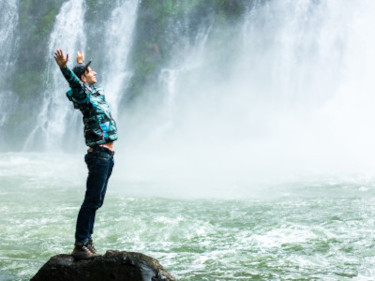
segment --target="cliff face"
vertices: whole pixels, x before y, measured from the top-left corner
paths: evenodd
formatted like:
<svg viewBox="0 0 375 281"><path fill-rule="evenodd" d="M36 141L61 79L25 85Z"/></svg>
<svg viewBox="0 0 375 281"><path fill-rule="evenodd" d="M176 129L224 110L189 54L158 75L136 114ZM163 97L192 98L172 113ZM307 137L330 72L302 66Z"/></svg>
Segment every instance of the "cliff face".
<svg viewBox="0 0 375 281"><path fill-rule="evenodd" d="M52 257L38 272L31 280L32 281L108 281L175 281L176 279L172 276L161 266L157 260L139 253L126 252L122 251L115 251L109 250L105 255L83 260L76 260L70 255L63 254Z"/></svg>

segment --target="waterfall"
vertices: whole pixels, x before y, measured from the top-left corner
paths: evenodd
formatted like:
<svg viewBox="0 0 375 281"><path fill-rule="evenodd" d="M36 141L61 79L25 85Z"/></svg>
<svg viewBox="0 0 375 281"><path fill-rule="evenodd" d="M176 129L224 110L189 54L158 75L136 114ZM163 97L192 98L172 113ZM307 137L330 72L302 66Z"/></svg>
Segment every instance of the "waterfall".
<svg viewBox="0 0 375 281"><path fill-rule="evenodd" d="M374 1L362 0L351 6L351 1L316 0L272 0L268 1L252 1L244 15L231 24L230 33L215 22L201 52L194 52L195 44L188 44L183 51L174 53L170 63L160 71L159 80L154 88L162 88L164 101L162 114L158 113L159 107L151 115L149 108L138 108L153 119L142 122L142 131L163 131L164 135L151 136L139 151L147 151L148 163L159 163L166 159L162 171L158 166L142 167L141 171L131 170L135 174L169 178L172 173L177 178L201 177L210 181L220 173L220 180L226 178L247 181L252 177L277 175L281 177L291 172L303 171L342 172L374 168L368 155L375 154L373 122L375 118L375 86L373 82L375 63L375 37L370 27L374 26L375 5ZM191 61L196 61L192 69L188 66ZM182 158L183 168L177 168ZM188 36L180 31L180 37ZM156 159L150 159L151 151ZM143 128L148 121L148 130ZM136 132L135 126L129 130Z"/></svg>
<svg viewBox="0 0 375 281"><path fill-rule="evenodd" d="M18 25L18 0L10 0L0 2L0 68L1 72L0 77L0 129L4 125L12 110L12 105L18 99L15 93L11 92L11 86L9 82L11 75L15 70L14 68L17 55L18 41L16 30Z"/></svg>
<svg viewBox="0 0 375 281"><path fill-rule="evenodd" d="M350 81L358 87L362 87L360 82L372 72L374 56L370 50L374 45L374 37L368 28L373 22L371 18L374 14L374 4L370 1L362 0L352 8L349 1L337 1L329 0L323 1L303 0L298 2L290 0L274 0L272 1L254 1L243 18L239 19L239 24L232 27L233 33L239 34L232 37L224 51L210 48L216 44L217 36L210 36L204 55L196 58L200 66L194 69L196 79L201 81L195 85L189 84L191 72L179 73L178 83L173 86L180 95L189 96L190 110L194 107L203 120L215 118L220 126L220 132L228 130L228 136L232 134L233 123L241 133L247 132L258 137L272 132L279 133L283 131L282 119L289 123L291 117L304 126L302 119L312 117L341 93L343 85ZM190 47L184 55L178 54L179 57L188 57L193 52ZM203 94L209 102L201 106ZM225 38L224 32L218 37ZM214 112L217 116L208 116ZM205 81L212 81L208 85Z"/></svg>
<svg viewBox="0 0 375 281"><path fill-rule="evenodd" d="M17 40L16 36L16 32L18 24L18 0L8 0L0 3L0 61L0 65L2 73L0 76L0 84L2 89L4 85L3 83L7 80L7 74L10 69L14 66L16 57L15 55L17 50L16 47Z"/></svg>
<svg viewBox="0 0 375 281"><path fill-rule="evenodd" d="M118 108L120 99L125 90L128 81L129 81L131 74L127 69L128 56L131 46L131 42L137 14L138 0L117 0L115 8L113 9L110 17L105 26L105 39L103 51L104 62L104 66L102 70L104 78L103 84L108 102L111 106L112 112L116 118L118 115Z"/></svg>
<svg viewBox="0 0 375 281"><path fill-rule="evenodd" d="M146 140L145 135L156 135L165 144L195 136L194 140L200 145L205 141L209 147L194 147L193 142L177 144L195 151L214 151L213 141L217 146L235 147L250 159L258 159L270 163L275 158L296 156L291 162L305 163L317 153L333 158L351 151L356 155L366 154L361 149L372 147L375 137L370 128L375 117L372 109L375 102L373 79L375 60L375 39L370 27L374 25L375 3L371 0L358 0L354 6L349 0L284 0L224 1L221 5L217 1L161 2L132 0L100 1L69 0L62 3L50 34L48 47L43 51L46 57L30 58L30 65L44 59L47 65L40 91L28 94L26 85L19 105L34 101L33 95L43 94L43 104L33 104L30 110L35 123L24 146L25 150L41 147L45 149L73 147L72 143L80 143L83 148L81 115L64 96L68 87L52 57L54 50L59 47L70 53L69 67L75 64L75 51L86 48L87 59L93 57L93 67L98 73L98 83L103 87L116 119L130 134L120 137L119 146L128 138ZM0 105L1 109L0 124L3 129L9 115L13 117L10 126L16 127L16 123L27 115L12 116L16 96L9 87L7 76L18 69L12 64L17 55L18 36L22 32L17 30L19 1L9 0L0 3L0 30L1 34L0 51L2 70L7 69L0 78L1 94ZM50 30L48 13L40 11L37 20L30 21L40 28ZM133 96L126 113L120 106L120 99L126 95ZM23 84L35 83L25 74ZM237 161L234 153L228 157L228 163ZM24 127L27 132L30 121Z"/></svg>
<svg viewBox="0 0 375 281"><path fill-rule="evenodd" d="M98 84L105 89L106 97L112 109L114 116L118 115L118 104L131 74L127 69L127 59L131 45L132 35L135 23L138 0L127 0L117 1L108 6L112 11L109 18L104 19L104 29L94 34L89 39L85 29L86 25L84 21L86 9L85 0L75 1L71 0L63 4L57 17L50 37L47 58L48 72L43 106L38 118L41 122L34 129L27 140L25 148L32 147L42 139L46 149L68 147L74 142L74 147L85 142L77 140L83 138L80 112L73 110L72 105L65 96L68 86L66 82L52 57L53 52L59 47L70 54L68 66L72 67L75 63L76 50L85 50L87 40L94 41L88 47L96 49L90 51L98 51L99 57L95 57L93 61L93 67L98 73ZM90 23L87 27L91 33L93 28ZM102 67L98 66L101 59L104 63ZM103 42L98 42L98 38L102 38Z"/></svg>
<svg viewBox="0 0 375 281"><path fill-rule="evenodd" d="M190 73L199 68L203 60L203 56L207 50L205 49L208 37L210 33L212 25L202 27L195 37L192 44L191 44L186 36L183 49L188 50L185 56L176 55L172 60L168 68L163 68L160 72L158 84L159 82L161 85L163 96L163 101L160 110L164 111L161 124L157 129L157 133L162 133L171 129L173 129L176 118L176 101L178 93L177 85L180 81L187 73ZM181 34L184 32L182 31L176 33Z"/></svg>
<svg viewBox="0 0 375 281"><path fill-rule="evenodd" d="M265 4L257 4L248 14L243 29L243 48L239 56L242 63L238 65L238 71L250 77L248 85L252 84L274 102L286 105L288 110L290 105L310 107L323 102L332 97L340 79L340 71L347 41L346 34L346 24L350 22L352 11L336 1L313 1L309 0L297 1L280 1L276 0Z"/></svg>
<svg viewBox="0 0 375 281"><path fill-rule="evenodd" d="M246 17L242 31L242 42L235 71L237 77L233 80L232 87L242 95L238 100L249 105L242 109L243 116L263 124L261 129L256 126L247 126L242 122L244 129L266 135L266 140L271 140L275 150L287 152L290 162L302 163L307 167L315 166L319 169L334 169L343 165L352 170L351 164L345 162L359 161L361 166L365 166L369 163L364 155L374 150L370 144L375 140L375 135L371 129L375 115L373 109L375 104L373 79L371 77L374 72L375 57L372 51L375 46L375 37L370 30L374 24L375 6L373 1L362 0L351 6L351 1L314 1L310 0L296 1L273 0L266 3L257 3ZM261 113L250 104L251 99L258 100L255 105L262 109Z"/></svg>
<svg viewBox="0 0 375 281"><path fill-rule="evenodd" d="M37 118L39 121L27 140L25 145L25 149L36 144L35 142L42 142L37 144L38 148L41 144L44 149L61 149L61 145L65 138L64 134L67 134L68 125L72 124L69 129L74 129L75 120L79 117L71 111L71 107L65 95L68 86L53 58L53 53L57 48L61 48L65 53L69 53L69 60L68 65L71 67L76 64L75 59L77 50L83 50L86 45L86 38L84 30L84 26L85 4L84 0L69 0L63 4L55 21L54 27L49 40L48 50L46 56L48 72L46 78L43 106Z"/></svg>

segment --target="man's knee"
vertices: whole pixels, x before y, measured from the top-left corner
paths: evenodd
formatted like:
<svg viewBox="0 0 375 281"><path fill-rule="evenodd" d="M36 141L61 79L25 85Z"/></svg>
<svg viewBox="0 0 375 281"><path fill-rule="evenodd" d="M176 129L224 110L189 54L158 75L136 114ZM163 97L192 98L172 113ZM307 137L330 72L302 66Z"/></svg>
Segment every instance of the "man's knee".
<svg viewBox="0 0 375 281"><path fill-rule="evenodd" d="M103 204L103 202L99 200L100 201L84 201L82 205L82 208L85 209L91 209L96 210L100 208Z"/></svg>

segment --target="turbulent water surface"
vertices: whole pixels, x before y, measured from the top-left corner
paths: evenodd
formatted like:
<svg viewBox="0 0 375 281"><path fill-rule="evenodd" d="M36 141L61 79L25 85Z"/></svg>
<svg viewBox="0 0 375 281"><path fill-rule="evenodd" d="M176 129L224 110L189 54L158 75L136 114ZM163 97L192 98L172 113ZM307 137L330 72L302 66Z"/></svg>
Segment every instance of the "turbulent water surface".
<svg viewBox="0 0 375 281"><path fill-rule="evenodd" d="M108 249L137 251L157 258L163 266L180 280L373 280L374 275L375 181L372 177L348 177L344 179L324 178L320 180L271 185L260 189L256 186L248 186L245 193L242 189L236 190L240 196L225 199L215 193L216 186L207 186L213 196L202 196L191 186L194 192L190 197L176 187L172 192L162 185L132 181L121 181L121 171L118 166L113 176L104 206L98 213L95 237L97 247L103 252ZM7 153L0 156L0 183L1 187L0 206L0 281L28 280L53 255L70 252L72 248L75 220L84 193L85 169L82 157L78 155L25 154Z"/></svg>
<svg viewBox="0 0 375 281"><path fill-rule="evenodd" d="M375 68L375 0L267 0L184 1L122 0L113 1L85 0L44 1L39 0L0 0L0 152L0 281L29 280L51 256L72 251L76 216L84 195L87 171L83 159L84 144L81 114L73 108L65 96L68 86L51 56L57 47L70 53L69 67L73 67L76 51L82 48L98 75L98 85L105 89L106 97L119 128L119 139L116 143L115 168L103 208L98 213L95 234L96 247L103 253L108 249L135 251L154 257L180 280L374 280L375 180L374 172Z"/></svg>

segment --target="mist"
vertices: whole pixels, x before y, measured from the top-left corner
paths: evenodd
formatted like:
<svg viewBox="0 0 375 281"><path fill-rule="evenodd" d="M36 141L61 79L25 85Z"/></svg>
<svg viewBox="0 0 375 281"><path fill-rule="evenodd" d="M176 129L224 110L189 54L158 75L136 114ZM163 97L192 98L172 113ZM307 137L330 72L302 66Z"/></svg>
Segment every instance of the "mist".
<svg viewBox="0 0 375 281"><path fill-rule="evenodd" d="M14 1L4 8L14 23L8 26L2 25L1 33L10 40L2 40L1 59L8 53L15 59L6 61L7 73L22 73L22 83L7 84L5 79L1 80L2 90L0 126L5 133L2 137L2 148L7 151L81 153L85 150L80 113L71 106L64 95L68 87L51 56L56 48L62 48L71 55L70 66L74 63L75 51L85 49L87 59L93 59L92 66L98 74L98 83L105 89L107 98L119 127L119 139L116 143L116 164L121 172L113 176L120 182L156 183L161 186L178 184L192 186L233 186L285 181L325 175L373 175L375 165L373 160L375 135L372 129L375 101L373 95L375 88L373 83L375 39L373 33L375 5L372 1L360 0L354 5L348 1L278 1L233 1L224 9L211 2L206 5L195 3L174 3L168 11L145 2L124 0L105 5L99 1L95 7L85 1L66 1L57 9L43 48L38 48L44 57L38 57L42 70L34 82L28 79L29 72L22 72L34 67L32 63L24 64L24 31L18 14L25 7ZM31 81L32 88L21 87L25 81Z"/></svg>
<svg viewBox="0 0 375 281"><path fill-rule="evenodd" d="M373 160L375 135L372 129L374 117L374 91L373 78L375 57L372 51L375 46L375 39L371 32L375 5L369 1L360 1L355 5L334 1L260 1L255 3L239 21L229 27L218 29L208 24L173 57L169 65L161 71L159 78L163 90L159 92L152 92L153 97L139 102L136 108L124 117L120 126L121 132L125 131L126 137L119 140L118 153L125 156L117 160L129 179L171 183L181 182L217 186L221 184L242 185L264 182L289 181L304 177L336 175L373 174L375 166ZM218 46L219 38L227 40Z"/></svg>

